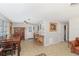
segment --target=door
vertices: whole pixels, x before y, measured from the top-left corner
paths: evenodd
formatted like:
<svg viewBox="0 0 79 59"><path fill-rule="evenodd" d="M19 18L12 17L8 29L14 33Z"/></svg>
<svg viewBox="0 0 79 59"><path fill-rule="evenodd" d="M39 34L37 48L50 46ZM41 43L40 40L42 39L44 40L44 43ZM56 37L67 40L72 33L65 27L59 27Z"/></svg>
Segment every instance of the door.
<svg viewBox="0 0 79 59"><path fill-rule="evenodd" d="M21 31L22 40L25 40L25 28L21 28L20 32Z"/></svg>
<svg viewBox="0 0 79 59"><path fill-rule="evenodd" d="M64 25L64 40L66 43L66 25Z"/></svg>
<svg viewBox="0 0 79 59"><path fill-rule="evenodd" d="M19 33L21 37L21 40L25 40L25 27L14 27L14 34Z"/></svg>

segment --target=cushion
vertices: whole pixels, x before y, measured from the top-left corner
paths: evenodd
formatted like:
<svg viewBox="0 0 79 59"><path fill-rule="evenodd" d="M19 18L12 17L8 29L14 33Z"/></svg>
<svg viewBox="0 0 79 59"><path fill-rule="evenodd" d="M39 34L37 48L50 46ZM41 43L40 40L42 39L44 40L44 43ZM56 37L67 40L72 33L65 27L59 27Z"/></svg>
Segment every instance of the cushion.
<svg viewBox="0 0 79 59"><path fill-rule="evenodd" d="M75 41L75 46L79 46L79 42L77 41Z"/></svg>
<svg viewBox="0 0 79 59"><path fill-rule="evenodd" d="M73 48L78 51L79 51L79 46Z"/></svg>
<svg viewBox="0 0 79 59"><path fill-rule="evenodd" d="M79 37L76 37L76 40L79 44Z"/></svg>
<svg viewBox="0 0 79 59"><path fill-rule="evenodd" d="M72 41L69 43L73 46L71 47L79 46L79 43L75 40L73 41Z"/></svg>

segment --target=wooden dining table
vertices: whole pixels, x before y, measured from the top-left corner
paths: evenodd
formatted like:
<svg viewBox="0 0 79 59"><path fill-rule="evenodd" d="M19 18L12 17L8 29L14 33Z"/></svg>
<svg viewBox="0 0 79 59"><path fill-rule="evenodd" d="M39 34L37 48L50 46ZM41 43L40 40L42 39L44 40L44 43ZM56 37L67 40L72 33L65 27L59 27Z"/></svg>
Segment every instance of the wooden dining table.
<svg viewBox="0 0 79 59"><path fill-rule="evenodd" d="M8 40L7 38L4 40L0 41L1 42L8 42L12 43L16 45L17 55L20 56L21 48L21 44L20 46L21 40L20 36L15 36L17 37L10 37Z"/></svg>

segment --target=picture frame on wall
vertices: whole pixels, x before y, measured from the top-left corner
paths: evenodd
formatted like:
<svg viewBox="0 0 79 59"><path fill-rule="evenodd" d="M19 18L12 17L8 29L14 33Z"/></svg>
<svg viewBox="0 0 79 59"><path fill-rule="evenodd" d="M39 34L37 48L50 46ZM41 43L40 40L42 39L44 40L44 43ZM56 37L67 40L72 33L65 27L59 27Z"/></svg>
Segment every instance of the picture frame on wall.
<svg viewBox="0 0 79 59"><path fill-rule="evenodd" d="M53 22L49 23L49 31L52 32L56 32L57 30L57 23L51 23Z"/></svg>

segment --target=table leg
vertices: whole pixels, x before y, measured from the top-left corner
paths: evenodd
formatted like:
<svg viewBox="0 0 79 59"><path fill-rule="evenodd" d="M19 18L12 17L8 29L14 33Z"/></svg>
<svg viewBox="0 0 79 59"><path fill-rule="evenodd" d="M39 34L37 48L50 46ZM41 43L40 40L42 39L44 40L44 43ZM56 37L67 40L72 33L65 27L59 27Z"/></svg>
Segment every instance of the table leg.
<svg viewBox="0 0 79 59"><path fill-rule="evenodd" d="M20 52L21 48L20 50L20 45L19 43L17 54L18 52L18 56L20 56Z"/></svg>

